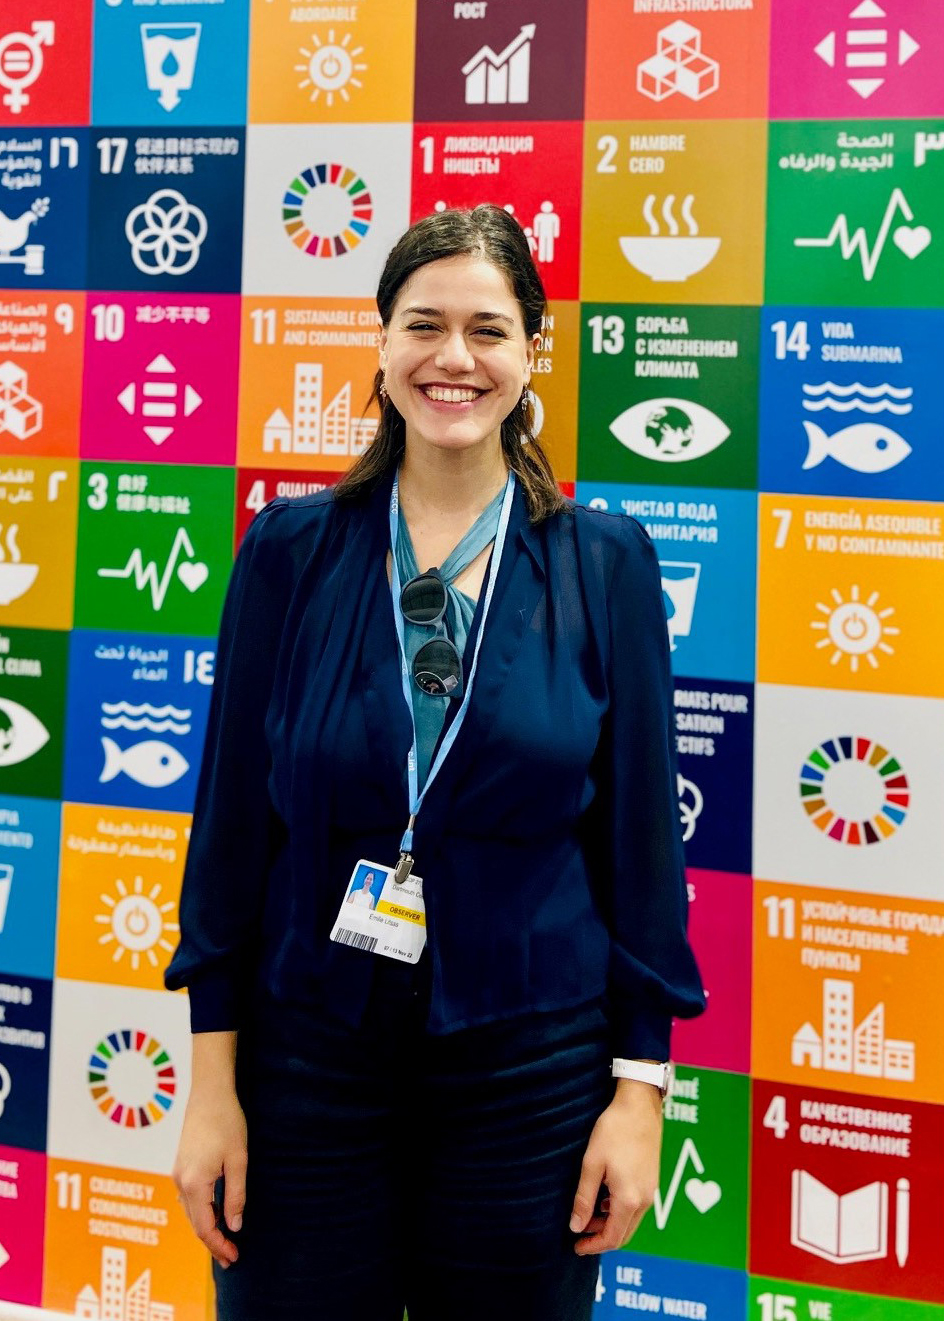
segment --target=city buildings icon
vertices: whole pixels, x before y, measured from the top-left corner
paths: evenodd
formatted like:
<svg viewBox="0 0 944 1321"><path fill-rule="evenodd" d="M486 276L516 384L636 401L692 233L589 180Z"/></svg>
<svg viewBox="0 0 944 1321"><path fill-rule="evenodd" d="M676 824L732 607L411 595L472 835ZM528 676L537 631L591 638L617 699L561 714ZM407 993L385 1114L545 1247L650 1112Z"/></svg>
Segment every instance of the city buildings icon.
<svg viewBox="0 0 944 1321"><path fill-rule="evenodd" d="M486 43L461 68L465 80L465 104L521 104L529 102L529 92L531 43L536 30L536 24L523 24L517 36L498 54Z"/></svg>
<svg viewBox="0 0 944 1321"><path fill-rule="evenodd" d="M6 360L0 364L0 434L8 432L19 440L28 439L41 430L43 422L43 405L28 393L27 373L12 360Z"/></svg>
<svg viewBox="0 0 944 1321"><path fill-rule="evenodd" d="M151 1268L143 1271L129 1288L127 1284L128 1266L127 1250L106 1245L102 1250L100 1292L91 1285L86 1285L77 1296L74 1315L87 1321L174 1321L175 1310L172 1304L151 1300Z"/></svg>
<svg viewBox="0 0 944 1321"><path fill-rule="evenodd" d="M791 1064L795 1067L803 1067L911 1083L915 1078L915 1042L885 1037L885 1002L877 1003L859 1024L855 1024L854 983L843 979L825 978L823 986L822 1034L809 1022L804 1023L792 1037Z"/></svg>
<svg viewBox="0 0 944 1321"><path fill-rule="evenodd" d="M348 380L328 403L324 405L323 364L296 363L294 377L293 416L291 420L282 409L276 409L267 420L263 429L263 452L271 453L317 454L339 456L360 455L376 434L378 420L353 415L351 404L351 384Z"/></svg>
<svg viewBox="0 0 944 1321"><path fill-rule="evenodd" d="M660 102L677 93L698 102L718 90L720 82L720 66L718 62L704 54L701 47L702 35L698 28L679 19L657 33L657 52L637 65L637 91L654 101Z"/></svg>

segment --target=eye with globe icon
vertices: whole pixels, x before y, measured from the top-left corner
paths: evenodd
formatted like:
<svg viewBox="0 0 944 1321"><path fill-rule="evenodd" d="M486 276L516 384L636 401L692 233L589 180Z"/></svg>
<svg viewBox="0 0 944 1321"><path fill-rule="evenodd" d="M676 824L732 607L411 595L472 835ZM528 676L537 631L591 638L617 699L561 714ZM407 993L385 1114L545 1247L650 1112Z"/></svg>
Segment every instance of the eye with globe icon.
<svg viewBox="0 0 944 1321"><path fill-rule="evenodd" d="M693 443L695 436L694 426L691 418L679 407L672 405L658 408L648 415L645 429L647 438L663 453L677 454L682 452Z"/></svg>

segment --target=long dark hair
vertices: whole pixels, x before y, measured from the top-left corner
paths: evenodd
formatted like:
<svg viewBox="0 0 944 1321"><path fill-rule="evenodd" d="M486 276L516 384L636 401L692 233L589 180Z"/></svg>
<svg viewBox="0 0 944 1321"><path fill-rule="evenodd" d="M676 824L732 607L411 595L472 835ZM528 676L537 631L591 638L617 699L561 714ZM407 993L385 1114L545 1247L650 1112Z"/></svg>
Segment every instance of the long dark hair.
<svg viewBox="0 0 944 1321"><path fill-rule="evenodd" d="M448 209L427 215L412 225L391 249L380 278L376 300L381 321L387 328L400 289L414 272L431 261L462 255L481 256L506 274L519 305L527 338L540 331L547 308L546 294L522 227L508 212L493 204L481 204L472 209ZM501 445L506 462L522 486L531 522L537 522L566 507L547 456L533 432L534 414L530 398L525 391L501 425ZM405 423L390 399L379 394L383 373L378 369L365 410L376 400L380 409L379 427L369 446L334 488L335 499L356 499L376 487L400 461L405 447Z"/></svg>

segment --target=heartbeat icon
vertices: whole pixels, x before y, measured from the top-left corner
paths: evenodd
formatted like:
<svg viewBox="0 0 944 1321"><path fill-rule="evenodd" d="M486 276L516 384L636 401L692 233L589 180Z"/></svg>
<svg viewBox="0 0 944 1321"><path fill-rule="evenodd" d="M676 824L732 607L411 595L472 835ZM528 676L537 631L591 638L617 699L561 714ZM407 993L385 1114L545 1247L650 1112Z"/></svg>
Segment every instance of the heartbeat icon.
<svg viewBox="0 0 944 1321"><path fill-rule="evenodd" d="M894 217L899 209L908 223L914 219L914 214L901 189L896 187L892 192L886 207L877 238L870 251L865 227L860 226L850 234L847 216L843 212L838 215L828 235L824 238L795 238L794 246L831 248L839 243L842 259L847 260L858 254L865 280L871 281L884 251ZM892 240L902 253L912 260L925 250L933 237L927 226L899 225L892 234Z"/></svg>
<svg viewBox="0 0 944 1321"><path fill-rule="evenodd" d="M163 571L158 579L156 562L150 561L145 565L141 549L136 547L132 552L123 568L100 568L97 572L100 577L121 578L133 577L136 589L140 591L146 586L150 587L153 608L158 611L162 608L174 572L188 591L194 592L208 579L209 571L207 564L193 559L194 549L186 530L179 527ZM189 558L178 564L182 547Z"/></svg>
<svg viewBox="0 0 944 1321"><path fill-rule="evenodd" d="M698 1177L705 1173L705 1167L695 1144L691 1138L686 1138L680 1150L665 1198L661 1197L660 1189L656 1190L654 1200L654 1216L658 1230L664 1229L669 1219L689 1163L693 1166ZM691 1203L701 1214L706 1214L722 1197L722 1187L713 1180L705 1180L692 1176L684 1184L685 1195Z"/></svg>

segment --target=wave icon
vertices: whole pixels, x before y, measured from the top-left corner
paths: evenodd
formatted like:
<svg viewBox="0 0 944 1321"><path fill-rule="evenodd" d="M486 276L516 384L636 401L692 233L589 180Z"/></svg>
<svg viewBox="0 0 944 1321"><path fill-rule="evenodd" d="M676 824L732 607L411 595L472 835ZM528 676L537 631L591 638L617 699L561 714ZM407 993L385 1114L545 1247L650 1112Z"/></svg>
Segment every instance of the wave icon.
<svg viewBox="0 0 944 1321"><path fill-rule="evenodd" d="M828 410L841 413L859 411L875 414L885 411L900 415L906 415L912 411L913 387L896 387L886 383L870 387L857 382L844 386L828 381L818 385L803 384L803 408L807 411L816 412Z"/></svg>
<svg viewBox="0 0 944 1321"><path fill-rule="evenodd" d="M192 709L179 709L170 704L159 707L146 703L134 705L125 701L114 703L102 702L102 727L110 729L122 728L134 731L145 729L155 733L171 732L178 735L187 735L191 730Z"/></svg>

